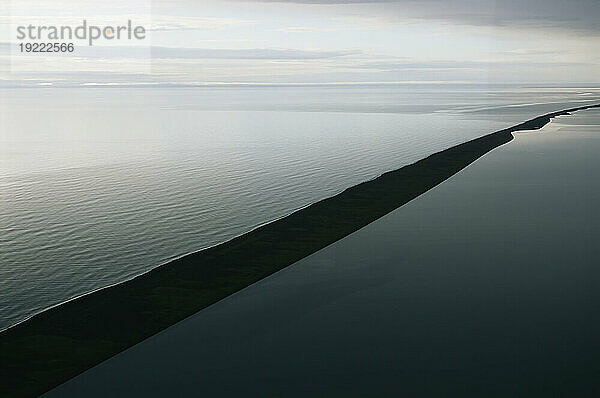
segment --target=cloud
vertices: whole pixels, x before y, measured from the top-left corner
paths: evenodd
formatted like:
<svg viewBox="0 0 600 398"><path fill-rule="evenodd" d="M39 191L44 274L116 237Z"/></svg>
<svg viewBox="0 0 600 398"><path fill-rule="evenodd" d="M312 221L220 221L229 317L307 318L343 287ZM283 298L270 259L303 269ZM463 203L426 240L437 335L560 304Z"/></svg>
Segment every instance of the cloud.
<svg viewBox="0 0 600 398"><path fill-rule="evenodd" d="M193 30L220 30L243 25L251 25L255 23L254 21L246 19L211 17L192 17L176 16L154 15L152 17L151 31L170 31Z"/></svg>
<svg viewBox="0 0 600 398"><path fill-rule="evenodd" d="M278 29L276 30L280 32L293 33L305 33L326 32L333 32L342 30L338 27L324 27L304 26L292 26Z"/></svg>
<svg viewBox="0 0 600 398"><path fill-rule="evenodd" d="M286 49L220 49L167 47L155 46L96 46L91 47L85 46L78 47L76 52L61 54L62 57L85 59L115 59L184 60L247 60L270 61L288 61L321 60L338 58L360 54L356 51L329 51ZM16 44L7 42L0 42L0 55L10 55ZM38 54L38 58L44 56Z"/></svg>
<svg viewBox="0 0 600 398"><path fill-rule="evenodd" d="M568 29L576 32L585 31L600 32L600 24L597 19L600 14L600 1L594 0L477 0L324 0L240 0L267 3L319 5L360 8L365 11L378 13L383 19L391 20L401 18L417 18L480 26L507 26L548 27Z"/></svg>
<svg viewBox="0 0 600 398"><path fill-rule="evenodd" d="M365 62L347 66L345 67L355 69L381 71L445 71L487 71L514 68L516 64L519 67L524 67L523 62L497 61L440 61L414 62L375 61L371 62ZM559 67L584 66L588 64L579 62L564 62L560 61L540 62L533 62L529 61L525 63L527 67L535 67L542 68Z"/></svg>
<svg viewBox="0 0 600 398"><path fill-rule="evenodd" d="M219 49L164 47L158 46L147 47L121 46L98 46L88 47L82 46L72 55L83 58L105 58L142 59L147 58L155 60L161 59L184 60L274 60L316 60L337 58L356 54L356 52L340 51L316 51L289 49Z"/></svg>
<svg viewBox="0 0 600 398"><path fill-rule="evenodd" d="M190 48L152 47L151 53L153 58L169 58L192 59L228 59L251 60L308 60L336 58L354 54L355 53L344 51L314 51L290 49L212 49Z"/></svg>

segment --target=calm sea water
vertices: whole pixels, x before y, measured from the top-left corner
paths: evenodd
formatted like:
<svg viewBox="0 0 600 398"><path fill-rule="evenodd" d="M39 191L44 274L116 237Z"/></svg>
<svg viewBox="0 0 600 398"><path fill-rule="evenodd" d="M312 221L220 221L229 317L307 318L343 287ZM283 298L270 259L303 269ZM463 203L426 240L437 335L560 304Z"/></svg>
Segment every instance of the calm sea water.
<svg viewBox="0 0 600 398"><path fill-rule="evenodd" d="M600 226L600 109L558 118L539 132L520 132L512 142L489 153L469 167L413 201L330 246L196 314L108 360L47 393L44 397L177 396L261 397L265 396L382 397L598 397L600 312L600 247L597 243Z"/></svg>
<svg viewBox="0 0 600 398"><path fill-rule="evenodd" d="M406 165L435 152L546 112L600 99L599 88L452 86L350 86L346 87L130 88L4 88L0 92L0 330L45 308L96 289L125 280L183 254L216 244L386 171Z"/></svg>

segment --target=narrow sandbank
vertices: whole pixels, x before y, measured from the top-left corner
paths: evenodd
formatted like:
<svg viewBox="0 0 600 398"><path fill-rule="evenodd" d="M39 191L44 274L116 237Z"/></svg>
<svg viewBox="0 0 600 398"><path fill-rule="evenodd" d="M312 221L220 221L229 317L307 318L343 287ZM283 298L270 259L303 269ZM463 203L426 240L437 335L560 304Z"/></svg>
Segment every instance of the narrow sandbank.
<svg viewBox="0 0 600 398"><path fill-rule="evenodd" d="M331 244L399 207L447 179L493 149L512 140L512 132L542 128L553 117L598 106L592 105L547 114L432 155L420 161L348 189L333 197L323 200L283 218L218 246L183 257L127 282L105 289L58 306L0 334L0 396L31 396L44 392L96 364L223 298Z"/></svg>

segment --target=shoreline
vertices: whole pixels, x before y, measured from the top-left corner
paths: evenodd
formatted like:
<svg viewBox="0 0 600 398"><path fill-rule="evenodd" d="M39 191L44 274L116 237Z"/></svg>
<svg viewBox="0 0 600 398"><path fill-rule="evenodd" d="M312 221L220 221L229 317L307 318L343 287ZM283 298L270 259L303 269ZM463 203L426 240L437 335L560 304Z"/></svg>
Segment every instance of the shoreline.
<svg viewBox="0 0 600 398"><path fill-rule="evenodd" d="M600 106L588 105L546 114L431 155L419 161L349 188L336 195L307 206L223 243L182 256L118 284L102 288L56 305L0 332L0 372L4 379L0 383L0 396L27 396L44 392L154 334L269 275L274 273L350 234L412 200L454 175L488 152L513 140L513 131L536 130L547 124L554 117Z"/></svg>

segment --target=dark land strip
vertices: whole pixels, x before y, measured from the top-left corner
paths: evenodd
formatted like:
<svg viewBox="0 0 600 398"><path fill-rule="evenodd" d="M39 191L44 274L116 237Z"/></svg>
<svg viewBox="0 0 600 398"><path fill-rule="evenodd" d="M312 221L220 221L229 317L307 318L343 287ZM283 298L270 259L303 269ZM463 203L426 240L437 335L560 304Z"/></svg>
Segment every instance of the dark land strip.
<svg viewBox="0 0 600 398"><path fill-rule="evenodd" d="M320 201L278 220L211 248L184 256L126 282L91 293L38 314L0 334L0 397L27 397L39 395L118 353L239 290L339 240L405 204L449 178L491 150L511 141L515 131L540 129L554 117L600 106L597 104L550 113L436 153L415 163L384 174L377 178L349 188L335 196Z"/></svg>

